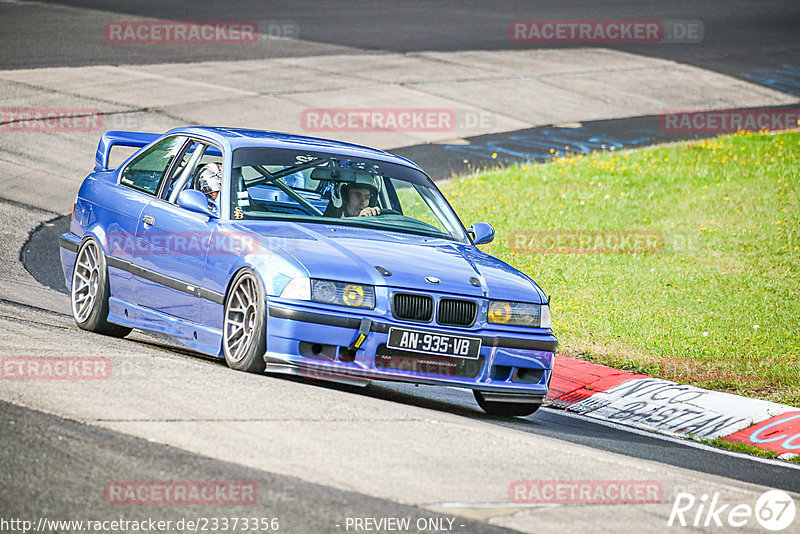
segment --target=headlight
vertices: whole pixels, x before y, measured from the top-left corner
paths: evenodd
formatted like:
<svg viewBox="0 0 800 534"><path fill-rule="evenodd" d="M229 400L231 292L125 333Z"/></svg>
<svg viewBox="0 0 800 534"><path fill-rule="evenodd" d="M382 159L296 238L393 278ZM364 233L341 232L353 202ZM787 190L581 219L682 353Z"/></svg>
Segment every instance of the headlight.
<svg viewBox="0 0 800 534"><path fill-rule="evenodd" d="M352 307L371 309L375 309L375 295L373 286L323 280L311 279L311 300L317 302Z"/></svg>
<svg viewBox="0 0 800 534"><path fill-rule="evenodd" d="M549 305L545 304L538 304L504 301L490 301L487 319L489 323L510 325L513 326L523 326L545 328L551 328Z"/></svg>
<svg viewBox="0 0 800 534"><path fill-rule="evenodd" d="M549 304L541 304L540 323L540 328L551 328L551 320Z"/></svg>
<svg viewBox="0 0 800 534"><path fill-rule="evenodd" d="M300 277L302 278L294 278L289 281L282 291L280 297L295 300L311 300L311 292L310 279Z"/></svg>

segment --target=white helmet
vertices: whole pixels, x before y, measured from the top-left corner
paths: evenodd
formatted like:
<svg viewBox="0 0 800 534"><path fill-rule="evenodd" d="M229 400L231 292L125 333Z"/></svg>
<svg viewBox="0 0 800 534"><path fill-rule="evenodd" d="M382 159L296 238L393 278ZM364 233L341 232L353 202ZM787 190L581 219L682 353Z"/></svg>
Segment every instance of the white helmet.
<svg viewBox="0 0 800 534"><path fill-rule="evenodd" d="M209 163L202 167L198 175L198 184L203 193L208 195L214 192L220 191L222 183L222 169L220 163Z"/></svg>
<svg viewBox="0 0 800 534"><path fill-rule="evenodd" d="M364 188L370 190L373 196L373 201L371 205L375 202L382 188L382 179L378 176L363 172L356 172L353 181L340 182L335 184L332 193L332 202L336 208L340 208L343 204L343 199L350 188Z"/></svg>

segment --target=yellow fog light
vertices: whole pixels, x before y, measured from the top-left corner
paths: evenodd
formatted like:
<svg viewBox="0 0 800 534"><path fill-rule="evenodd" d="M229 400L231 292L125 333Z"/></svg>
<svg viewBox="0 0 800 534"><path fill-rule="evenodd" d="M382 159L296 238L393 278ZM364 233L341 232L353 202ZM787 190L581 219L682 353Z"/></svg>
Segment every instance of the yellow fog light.
<svg viewBox="0 0 800 534"><path fill-rule="evenodd" d="M364 301L364 291L363 286L352 284L348 284L344 289L342 296L344 302L347 306L356 307L361 306Z"/></svg>
<svg viewBox="0 0 800 534"><path fill-rule="evenodd" d="M512 313L511 307L508 302L498 301L492 301L489 307L488 318L489 322L502 324L506 323L511 319Z"/></svg>
<svg viewBox="0 0 800 534"><path fill-rule="evenodd" d="M366 309L374 309L376 304L374 287L369 285L365 285L353 283L313 279L311 281L311 300L315 302L340 306L354 307Z"/></svg>

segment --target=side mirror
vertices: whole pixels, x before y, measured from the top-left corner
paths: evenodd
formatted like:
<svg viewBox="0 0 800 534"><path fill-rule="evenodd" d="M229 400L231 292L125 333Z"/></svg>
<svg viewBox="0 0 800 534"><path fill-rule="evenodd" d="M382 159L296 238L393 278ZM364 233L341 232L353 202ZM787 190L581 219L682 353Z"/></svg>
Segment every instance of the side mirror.
<svg viewBox="0 0 800 534"><path fill-rule="evenodd" d="M193 189L185 189L179 193L176 201L177 205L189 211L206 215L206 216L215 218L219 216L208 207L208 198L203 192Z"/></svg>
<svg viewBox="0 0 800 534"><path fill-rule="evenodd" d="M475 245L492 243L495 235L495 230L489 223L483 222L477 222L472 225L468 232L472 237Z"/></svg>

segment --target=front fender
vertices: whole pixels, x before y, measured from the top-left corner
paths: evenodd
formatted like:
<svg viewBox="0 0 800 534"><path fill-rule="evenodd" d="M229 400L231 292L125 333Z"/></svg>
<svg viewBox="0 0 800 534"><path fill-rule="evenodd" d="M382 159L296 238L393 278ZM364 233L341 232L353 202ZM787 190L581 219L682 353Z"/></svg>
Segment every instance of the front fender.
<svg viewBox="0 0 800 534"><path fill-rule="evenodd" d="M225 294L232 279L239 270L245 267L251 267L261 279L267 296L278 296L292 277L308 277L308 271L286 251L263 240L257 234L249 232L234 231L224 225L214 229L207 258L205 280L205 286L209 289Z"/></svg>

